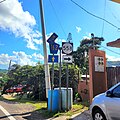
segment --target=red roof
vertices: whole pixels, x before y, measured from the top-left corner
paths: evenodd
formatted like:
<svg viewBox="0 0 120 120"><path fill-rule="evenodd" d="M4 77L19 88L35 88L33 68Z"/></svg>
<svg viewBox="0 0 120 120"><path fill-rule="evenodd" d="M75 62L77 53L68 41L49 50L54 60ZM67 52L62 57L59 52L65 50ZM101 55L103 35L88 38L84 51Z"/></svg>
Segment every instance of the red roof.
<svg viewBox="0 0 120 120"><path fill-rule="evenodd" d="M120 38L116 40L111 42L107 43L107 46L115 47L120 48Z"/></svg>
<svg viewBox="0 0 120 120"><path fill-rule="evenodd" d="M120 3L120 0L110 0L114 2Z"/></svg>

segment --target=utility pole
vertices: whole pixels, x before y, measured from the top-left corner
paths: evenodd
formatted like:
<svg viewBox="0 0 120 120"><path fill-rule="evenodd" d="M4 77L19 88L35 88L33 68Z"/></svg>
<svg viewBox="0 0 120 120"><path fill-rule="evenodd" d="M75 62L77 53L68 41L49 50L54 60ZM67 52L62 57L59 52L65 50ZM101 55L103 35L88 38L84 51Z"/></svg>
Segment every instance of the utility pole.
<svg viewBox="0 0 120 120"><path fill-rule="evenodd" d="M11 68L11 64L12 60L10 60L8 70L9 72Z"/></svg>
<svg viewBox="0 0 120 120"><path fill-rule="evenodd" d="M42 0L39 0L40 9L41 23L42 30L43 44L44 58L44 62L45 72L45 76L46 90L46 98L48 98L48 90L51 89L50 82L50 75L49 71L48 58L47 50L46 43L46 34L45 29L44 18L43 9Z"/></svg>
<svg viewBox="0 0 120 120"><path fill-rule="evenodd" d="M94 50L95 48L95 40L94 42L95 38L94 40L94 35L95 34L91 33L91 37L93 41L93 46L92 46Z"/></svg>

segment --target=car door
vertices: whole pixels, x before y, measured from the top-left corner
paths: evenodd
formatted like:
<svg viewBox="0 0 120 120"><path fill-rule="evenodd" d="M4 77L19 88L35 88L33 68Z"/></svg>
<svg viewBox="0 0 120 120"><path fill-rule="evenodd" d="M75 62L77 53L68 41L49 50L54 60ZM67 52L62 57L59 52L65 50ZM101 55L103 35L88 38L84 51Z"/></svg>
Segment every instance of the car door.
<svg viewBox="0 0 120 120"><path fill-rule="evenodd" d="M109 119L114 120L120 120L120 85L117 86L117 87L112 90L112 96L110 97L106 97L105 103L106 107L106 111Z"/></svg>

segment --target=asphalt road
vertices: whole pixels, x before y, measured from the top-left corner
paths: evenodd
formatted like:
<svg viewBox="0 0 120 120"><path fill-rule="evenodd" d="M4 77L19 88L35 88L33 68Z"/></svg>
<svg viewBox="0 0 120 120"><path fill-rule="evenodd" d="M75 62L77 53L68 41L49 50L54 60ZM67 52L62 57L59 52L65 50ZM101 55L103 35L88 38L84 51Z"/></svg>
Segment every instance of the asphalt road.
<svg viewBox="0 0 120 120"><path fill-rule="evenodd" d="M29 117L27 116L31 116L31 111L33 111L33 108L31 106L20 104L15 103L6 101L0 101L0 120L29 120L25 118Z"/></svg>
<svg viewBox="0 0 120 120"><path fill-rule="evenodd" d="M15 102L5 101L0 101L0 120L45 120L40 114L35 111L33 106L24 104L20 104ZM89 111L86 111L80 114L78 114L72 117L71 120L91 120L90 116ZM65 119L69 117L67 116L61 116L63 117L54 118L46 119L49 120L67 120Z"/></svg>
<svg viewBox="0 0 120 120"><path fill-rule="evenodd" d="M0 110L0 120L9 120L9 118L7 118L5 114L4 114L2 110Z"/></svg>

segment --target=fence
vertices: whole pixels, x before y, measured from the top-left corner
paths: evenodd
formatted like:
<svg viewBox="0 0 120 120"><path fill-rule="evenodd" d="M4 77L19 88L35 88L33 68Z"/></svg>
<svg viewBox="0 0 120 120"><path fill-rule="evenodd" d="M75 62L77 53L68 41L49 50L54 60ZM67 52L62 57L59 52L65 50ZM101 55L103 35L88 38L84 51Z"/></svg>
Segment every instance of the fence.
<svg viewBox="0 0 120 120"><path fill-rule="evenodd" d="M120 67L108 67L106 68L107 74L107 83L108 89L119 82L120 82Z"/></svg>

